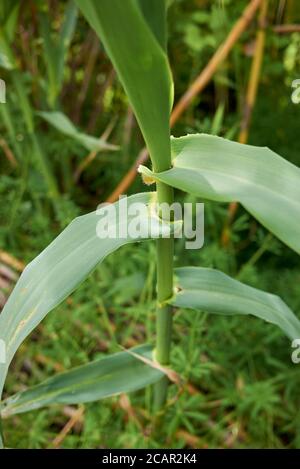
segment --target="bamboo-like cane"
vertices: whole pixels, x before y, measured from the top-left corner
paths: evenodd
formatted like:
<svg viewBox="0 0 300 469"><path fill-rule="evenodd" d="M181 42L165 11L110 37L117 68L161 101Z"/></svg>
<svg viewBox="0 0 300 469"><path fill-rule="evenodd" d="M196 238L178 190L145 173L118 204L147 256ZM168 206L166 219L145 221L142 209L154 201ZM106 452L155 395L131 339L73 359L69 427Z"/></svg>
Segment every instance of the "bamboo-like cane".
<svg viewBox="0 0 300 469"><path fill-rule="evenodd" d="M296 32L300 32L300 25L298 24L283 24L281 25L277 25L272 28L274 32L278 33L279 34L288 34Z"/></svg>

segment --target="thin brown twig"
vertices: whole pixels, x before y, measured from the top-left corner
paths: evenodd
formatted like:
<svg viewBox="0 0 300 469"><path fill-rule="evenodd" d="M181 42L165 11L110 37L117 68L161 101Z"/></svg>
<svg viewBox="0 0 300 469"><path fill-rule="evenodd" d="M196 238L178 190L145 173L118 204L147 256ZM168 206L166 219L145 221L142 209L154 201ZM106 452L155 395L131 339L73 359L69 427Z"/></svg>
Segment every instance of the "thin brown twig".
<svg viewBox="0 0 300 469"><path fill-rule="evenodd" d="M296 32L300 32L300 25L298 24L283 24L279 25L276 25L272 27L273 31L279 34L287 34Z"/></svg>
<svg viewBox="0 0 300 469"><path fill-rule="evenodd" d="M0 310L2 309L6 302L10 292L14 284L18 279L19 275L15 271L16 267L20 267L19 261L3 251L0 251Z"/></svg>
<svg viewBox="0 0 300 469"><path fill-rule="evenodd" d="M11 166L16 167L18 166L18 164L17 160L14 155L12 151L9 147L6 141L2 138L0 138L0 146L9 162L10 162Z"/></svg>
<svg viewBox="0 0 300 469"><path fill-rule="evenodd" d="M51 446L55 448L59 448L66 437L76 424L80 421L81 421L84 413L84 408L82 405L73 415L66 424L61 431L56 437L53 441Z"/></svg>
<svg viewBox="0 0 300 469"><path fill-rule="evenodd" d="M4 291L5 293L8 292L11 286L11 283L5 278L0 275L0 289Z"/></svg>
<svg viewBox="0 0 300 469"><path fill-rule="evenodd" d="M251 0L245 9L242 15L235 24L226 39L220 46L207 65L181 98L175 107L171 115L170 122L171 128L175 124L197 94L198 95L204 89L209 82L221 63L226 59L229 53L237 41L252 19L257 9L260 5L262 0ZM135 162L107 200L107 202L115 202L121 194L125 193L128 188L134 180L137 174L137 169L140 164L144 164L147 160L149 155L147 149L143 148L140 152Z"/></svg>
<svg viewBox="0 0 300 469"><path fill-rule="evenodd" d="M5 251L1 250L0 251L0 261L18 271L21 272L24 270L25 266L25 264L21 261L17 259L13 256Z"/></svg>
<svg viewBox="0 0 300 469"><path fill-rule="evenodd" d="M0 276L1 276L8 280L12 282L16 282L18 278L18 274L14 273L16 272L7 266L7 265L0 263Z"/></svg>
<svg viewBox="0 0 300 469"><path fill-rule="evenodd" d="M127 349L121 346L120 346L124 352L126 352L149 366L160 371L166 375L170 381L177 385L181 387L182 383L182 381L179 375L173 370L171 368L160 365L158 362L147 358L147 357L140 355L134 352L130 349Z"/></svg>
<svg viewBox="0 0 300 469"><path fill-rule="evenodd" d="M136 424L139 429L139 431L143 432L143 427L136 413L136 412L132 406L130 400L127 395L128 394L122 393L119 398L118 405L126 414L127 419Z"/></svg>
<svg viewBox="0 0 300 469"><path fill-rule="evenodd" d="M97 92L97 90L96 89L95 95L97 96L94 110L91 113L87 128L87 131L92 134L94 133L98 118L102 111L103 107L103 102L106 91L111 87L114 81L115 77L115 71L112 67L111 69L107 75L104 83Z"/></svg>
<svg viewBox="0 0 300 469"><path fill-rule="evenodd" d="M88 59L85 68L84 78L82 84L77 100L76 107L74 113L74 122L78 124L80 121L81 112L89 87L91 80L92 75L98 58L98 53L100 49L100 45L98 37L95 34L93 40L88 56Z"/></svg>
<svg viewBox="0 0 300 469"><path fill-rule="evenodd" d="M173 110L171 118L171 126L175 123L194 98L197 95L202 91L209 82L219 66L227 57L232 48L248 25L252 19L257 9L260 5L262 0L252 0L245 9L242 15L235 24L224 42L220 46L208 64L186 92L181 98Z"/></svg>
<svg viewBox="0 0 300 469"><path fill-rule="evenodd" d="M137 175L137 170L140 164L144 164L147 160L149 155L148 151L145 146L140 152L136 160L133 165L129 170L115 189L107 199L106 202L111 203L115 202L121 194L124 194L128 188L133 182Z"/></svg>
<svg viewBox="0 0 300 469"><path fill-rule="evenodd" d="M92 150L83 160L78 166L75 172L73 178L74 178L74 182L78 182L80 178L82 173L93 161L96 157L99 152L99 150ZM116 116L108 125L104 132L103 133L99 138L105 142L106 142L110 135L113 130L116 123Z"/></svg>
<svg viewBox="0 0 300 469"><path fill-rule="evenodd" d="M180 439L184 441L187 446L194 449L204 448L204 449L208 448L208 444L207 443L202 441L200 437L193 435L187 431L183 429L179 429L178 431L177 429L175 436Z"/></svg>

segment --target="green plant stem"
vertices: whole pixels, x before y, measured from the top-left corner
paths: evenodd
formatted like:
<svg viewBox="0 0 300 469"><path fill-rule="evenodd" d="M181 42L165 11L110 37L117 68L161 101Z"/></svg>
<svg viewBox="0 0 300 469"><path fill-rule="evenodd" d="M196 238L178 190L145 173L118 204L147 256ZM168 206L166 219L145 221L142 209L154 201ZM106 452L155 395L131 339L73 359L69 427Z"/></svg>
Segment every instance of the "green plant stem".
<svg viewBox="0 0 300 469"><path fill-rule="evenodd" d="M167 239L157 239L157 299L158 301L156 323L156 359L162 366L168 366L170 358L172 327L172 308L164 303L173 295L173 264L174 242L173 238ZM168 378L164 377L154 386L154 407L156 411L162 408L166 402L168 385ZM172 204L174 200L174 196L172 188L162 183L157 183L158 202Z"/></svg>

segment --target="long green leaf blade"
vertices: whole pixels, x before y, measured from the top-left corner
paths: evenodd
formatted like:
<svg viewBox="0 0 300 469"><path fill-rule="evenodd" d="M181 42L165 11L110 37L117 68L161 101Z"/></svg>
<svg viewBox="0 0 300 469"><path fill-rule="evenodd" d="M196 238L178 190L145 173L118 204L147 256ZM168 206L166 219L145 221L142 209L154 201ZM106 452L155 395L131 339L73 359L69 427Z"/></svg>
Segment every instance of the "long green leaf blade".
<svg viewBox="0 0 300 469"><path fill-rule="evenodd" d="M106 256L123 245L144 239L153 238L169 235L176 225L166 223L161 221L153 211L151 203L156 195L152 193L143 193L132 196L127 199L127 210L125 210L122 200L114 204L115 211L109 210L106 216L105 223L109 228L97 225L103 214L93 212L75 219L48 247L27 266L16 285L0 315L0 338L6 343L6 364L0 364L0 394L2 390L8 367L16 351L21 343L49 312L71 293ZM131 212L141 206L143 207L139 219L139 224L146 229L133 236L128 232L127 227L136 222L137 214ZM116 233L116 237L107 236L107 228L111 234ZM151 233L148 231L151 222ZM103 239L99 239L100 234Z"/></svg>
<svg viewBox="0 0 300 469"><path fill-rule="evenodd" d="M300 321L290 309L279 297L254 288L246 285L232 278L221 272L212 269L193 267L175 269L177 291L171 301L172 304L178 307L197 309L207 312L228 315L240 314L243 315L252 315L276 325L289 337L293 339L300 337Z"/></svg>
<svg viewBox="0 0 300 469"><path fill-rule="evenodd" d="M76 0L77 4L104 44L128 96L135 113L150 153L155 169L160 171L166 158L170 153L169 128L169 117L172 104L172 81L167 57L165 51L161 46L162 35L158 41L157 33L153 34L154 22L156 26L159 22L153 21L149 26L148 7L142 10L138 0ZM152 10L153 15L165 15L165 4L164 0L162 2L164 8L156 8ZM166 16L158 18L163 24Z"/></svg>
<svg viewBox="0 0 300 469"><path fill-rule="evenodd" d="M68 50L74 33L76 25L78 13L78 9L73 0L69 0L65 12L65 18L59 36L59 53L57 59L57 78L60 88L62 83L63 78L64 68Z"/></svg>
<svg viewBox="0 0 300 469"><path fill-rule="evenodd" d="M167 47L167 32L166 15L166 11L167 7L166 0L137 0L144 16L148 24L154 35L158 41L161 47L166 51Z"/></svg>
<svg viewBox="0 0 300 469"><path fill-rule="evenodd" d="M77 404L95 401L122 393L126 393L138 390L156 382L164 376L163 372L145 363L137 357L139 355L147 360L152 359L152 347L147 345L142 345L131 350L134 354L125 351L96 360L90 363L59 374L48 379L40 384L12 396L5 400L1 405L1 416L5 418L18 414L38 409L47 405L54 404Z"/></svg>
<svg viewBox="0 0 300 469"><path fill-rule="evenodd" d="M58 87L59 85L57 77L57 58L59 54L59 48L57 44L53 39L50 24L49 11L40 13L39 18L39 23L40 35L42 39L43 43L44 52L43 56L45 60L45 65L47 70L48 78L47 95L48 93L48 101L51 107L53 107L58 93Z"/></svg>
<svg viewBox="0 0 300 469"><path fill-rule="evenodd" d="M219 137L202 134L198 134L177 138L172 138L171 143L173 158L173 169L156 175L150 174L156 179L177 188L210 200L224 202L238 201L263 225L278 237L283 242L300 254L300 230L299 226L300 214L300 169L287 161L269 149L236 143ZM141 172L149 174L149 170L141 166Z"/></svg>
<svg viewBox="0 0 300 469"><path fill-rule="evenodd" d="M49 16L49 9L40 13L40 19L39 23L40 27L40 33L43 40L44 54L45 63L48 74L48 100L52 109L56 105L56 101L60 91L63 79L64 66L67 53L75 28L77 17L77 8L73 1L69 0L65 10L65 18L58 36L54 38L52 36L51 24Z"/></svg>
<svg viewBox="0 0 300 469"><path fill-rule="evenodd" d="M65 135L77 141L89 151L93 151L118 150L119 147L108 143L103 140L81 132L77 129L67 116L61 112L57 111L52 111L48 112L44 111L40 111L36 113L41 117L60 132Z"/></svg>

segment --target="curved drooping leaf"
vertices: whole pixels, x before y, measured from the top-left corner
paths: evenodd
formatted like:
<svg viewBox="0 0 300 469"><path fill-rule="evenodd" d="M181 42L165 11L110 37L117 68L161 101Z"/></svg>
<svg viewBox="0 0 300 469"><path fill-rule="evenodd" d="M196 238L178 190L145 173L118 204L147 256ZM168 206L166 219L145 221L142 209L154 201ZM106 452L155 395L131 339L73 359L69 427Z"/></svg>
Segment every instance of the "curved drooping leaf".
<svg viewBox="0 0 300 469"><path fill-rule="evenodd" d="M39 111L37 114L63 134L77 141L89 151L99 150L97 151L112 150L118 150L119 147L115 146L95 137L86 134L79 131L70 120L66 115L58 111L53 111L49 112L43 111Z"/></svg>
<svg viewBox="0 0 300 469"><path fill-rule="evenodd" d="M161 0L161 6L158 5L157 0L149 0L146 7L144 0L76 0L77 4L102 41L123 85L131 103L144 137L156 170L160 171L166 158L170 153L169 126L169 119L173 96L172 80L166 52L161 45L165 40L165 34L163 30L158 36L158 25L164 23L166 10L165 0ZM149 13L149 7L153 16L150 22Z"/></svg>
<svg viewBox="0 0 300 469"><path fill-rule="evenodd" d="M233 315L237 314L246 315L252 315L276 325L289 337L293 339L300 337L300 321L285 303L277 296L254 288L246 285L230 277L223 273L213 269L193 267L180 268L175 269L176 281L176 293L170 302L175 306L202 310L206 312L227 315Z"/></svg>
<svg viewBox="0 0 300 469"><path fill-rule="evenodd" d="M177 224L169 224L158 218L151 204L155 197L154 193L135 194L135 195L92 213L77 218L38 256L26 267L16 285L0 315L0 338L6 345L6 364L0 363L0 393L1 393L9 364L20 344L51 310L70 294L107 255L125 244L146 239L169 235ZM135 225L138 221L138 226L135 231ZM151 223L151 233L149 228Z"/></svg>
<svg viewBox="0 0 300 469"><path fill-rule="evenodd" d="M225 202L238 201L263 225L267 228L286 244L300 254L300 169L287 161L269 149L236 143L219 137L203 134L196 134L170 140L173 157L173 168L160 174L152 174L147 168L141 167L140 171L174 187L210 200Z"/></svg>
<svg viewBox="0 0 300 469"><path fill-rule="evenodd" d="M130 350L129 352L125 351L96 360L87 364L56 375L38 385L16 394L3 401L0 408L2 417L6 418L16 414L22 413L37 409L52 404L77 404L95 401L122 393L126 393L138 390L156 382L165 375L162 371L149 365L138 358L138 355L147 359L152 359L152 347L147 345L142 345ZM134 356L130 351L134 352Z"/></svg>

